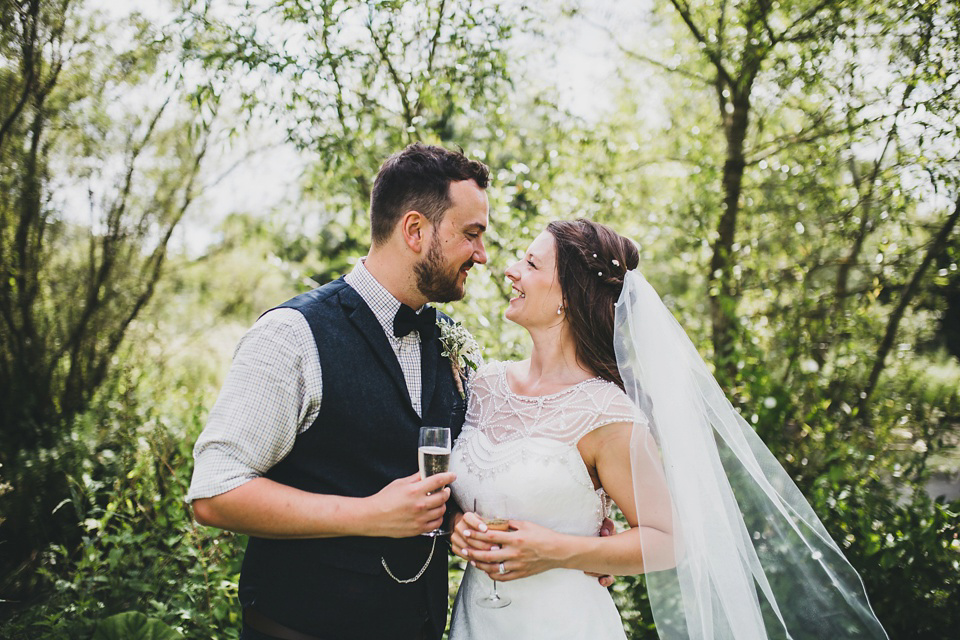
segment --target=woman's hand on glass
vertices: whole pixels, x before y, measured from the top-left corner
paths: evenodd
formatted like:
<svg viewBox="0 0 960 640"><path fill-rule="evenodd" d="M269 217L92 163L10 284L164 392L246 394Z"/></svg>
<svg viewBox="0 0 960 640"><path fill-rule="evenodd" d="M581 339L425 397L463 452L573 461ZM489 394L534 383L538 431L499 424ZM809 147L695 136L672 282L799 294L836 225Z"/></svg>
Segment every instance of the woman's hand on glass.
<svg viewBox="0 0 960 640"><path fill-rule="evenodd" d="M450 540L453 553L459 557L468 561L472 559L470 554L474 551L487 551L491 550L492 545L481 541L476 537L476 533L487 532L487 527L482 520L474 511L464 513L456 513L453 519L453 529Z"/></svg>
<svg viewBox="0 0 960 640"><path fill-rule="evenodd" d="M472 565L488 574L491 579L503 582L531 576L552 569L562 567L566 557L563 542L566 537L547 528L527 521L509 520L509 531L482 530L477 526L467 526L477 521L468 518L469 514L465 514L462 521L463 529L462 538L468 541L467 556ZM480 544L488 546L490 550L481 550Z"/></svg>

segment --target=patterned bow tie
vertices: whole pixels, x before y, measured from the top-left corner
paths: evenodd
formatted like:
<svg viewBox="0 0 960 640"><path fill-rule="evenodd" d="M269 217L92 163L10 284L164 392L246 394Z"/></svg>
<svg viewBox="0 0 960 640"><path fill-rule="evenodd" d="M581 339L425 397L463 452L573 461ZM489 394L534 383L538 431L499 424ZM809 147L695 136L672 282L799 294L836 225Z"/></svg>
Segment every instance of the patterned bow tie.
<svg viewBox="0 0 960 640"><path fill-rule="evenodd" d="M401 304L395 316L393 326L394 335L400 339L413 331L418 331L422 340L426 340L433 336L437 329L436 322L436 310L431 307L426 307L419 315L407 305Z"/></svg>

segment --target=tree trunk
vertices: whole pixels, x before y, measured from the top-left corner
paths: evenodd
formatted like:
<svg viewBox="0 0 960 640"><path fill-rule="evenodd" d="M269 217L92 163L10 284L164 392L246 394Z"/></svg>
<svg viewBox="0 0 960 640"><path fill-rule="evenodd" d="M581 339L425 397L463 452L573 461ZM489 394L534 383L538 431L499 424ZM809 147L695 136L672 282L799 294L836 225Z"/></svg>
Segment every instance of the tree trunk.
<svg viewBox="0 0 960 640"><path fill-rule="evenodd" d="M709 282L714 359L718 376L722 382L731 383L736 378L737 365L734 351L737 324L736 311L738 294L733 272L733 252L745 164L744 147L749 121L750 104L749 87L738 92L732 102L732 112L724 117L724 126L727 142L722 184L724 195L721 214L717 228L717 236L712 248Z"/></svg>

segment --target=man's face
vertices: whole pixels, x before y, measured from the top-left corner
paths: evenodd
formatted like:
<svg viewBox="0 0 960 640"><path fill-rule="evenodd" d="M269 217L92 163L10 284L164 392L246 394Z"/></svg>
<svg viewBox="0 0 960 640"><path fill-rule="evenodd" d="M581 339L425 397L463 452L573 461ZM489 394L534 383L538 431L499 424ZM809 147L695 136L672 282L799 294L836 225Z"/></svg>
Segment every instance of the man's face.
<svg viewBox="0 0 960 640"><path fill-rule="evenodd" d="M472 179L450 183L449 191L451 203L439 225L435 225L430 229L431 240L426 254L414 268L419 291L431 302L448 302L462 299L465 294L465 283L470 268L476 263L484 264L488 261L482 237L488 223L488 202L486 194Z"/></svg>

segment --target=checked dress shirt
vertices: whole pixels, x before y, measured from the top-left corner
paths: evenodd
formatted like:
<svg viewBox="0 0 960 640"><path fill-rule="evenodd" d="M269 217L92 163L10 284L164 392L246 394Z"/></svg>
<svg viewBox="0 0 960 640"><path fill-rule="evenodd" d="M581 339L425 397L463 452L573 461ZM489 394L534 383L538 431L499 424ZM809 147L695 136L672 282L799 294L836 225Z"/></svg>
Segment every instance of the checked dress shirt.
<svg viewBox="0 0 960 640"><path fill-rule="evenodd" d="M194 448L195 466L187 501L219 495L263 475L292 450L296 437L314 422L321 406L323 389L321 368L314 338L307 322L300 312L292 309L274 309L263 315L239 342L227 377L205 427ZM379 321L400 364L414 409L421 414L420 334L414 331L401 338L394 336L393 323L400 304L368 271L361 260L345 278L346 282L357 291Z"/></svg>

